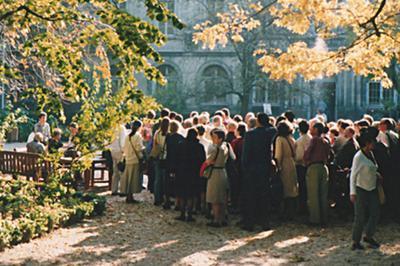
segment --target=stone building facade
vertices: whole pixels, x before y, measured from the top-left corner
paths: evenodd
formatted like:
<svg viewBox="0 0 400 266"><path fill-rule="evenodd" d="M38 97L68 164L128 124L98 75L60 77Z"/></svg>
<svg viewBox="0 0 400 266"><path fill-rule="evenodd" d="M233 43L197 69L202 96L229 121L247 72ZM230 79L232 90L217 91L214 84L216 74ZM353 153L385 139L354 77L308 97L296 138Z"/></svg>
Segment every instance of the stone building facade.
<svg viewBox="0 0 400 266"><path fill-rule="evenodd" d="M238 80L238 71L239 62L237 56L232 48L217 48L213 50L204 49L192 42L193 26L209 18L210 11L224 10L230 0L164 0L168 7L172 10L183 20L187 27L181 31L174 29L170 23L158 23L160 28L168 37L167 45L158 49L166 62L158 67L168 80L168 85L163 88L138 76L140 87L149 95L157 95L161 90L165 93L172 92L169 96L173 100L180 97L184 99L184 104L177 109L185 114L192 110L205 110L212 111L225 106L239 113L239 99L236 95L219 93L220 88L228 88L237 89L240 84ZM350 72L345 72L330 78L323 78L310 82L298 79L292 84L282 81L269 81L267 85L260 89L255 87L251 94L250 99L249 111L262 111L265 104L271 104L273 115L278 115L286 109L291 109L299 116L308 118L313 116L318 109L324 109L330 119L345 118L358 119L363 113L368 112L377 116L385 115L391 109L396 109L399 96L394 89L386 90L379 83L370 81L368 78L357 76ZM145 11L142 1L134 0L129 0L120 7L127 10L131 14L144 17ZM328 44L328 48L340 45L340 39Z"/></svg>

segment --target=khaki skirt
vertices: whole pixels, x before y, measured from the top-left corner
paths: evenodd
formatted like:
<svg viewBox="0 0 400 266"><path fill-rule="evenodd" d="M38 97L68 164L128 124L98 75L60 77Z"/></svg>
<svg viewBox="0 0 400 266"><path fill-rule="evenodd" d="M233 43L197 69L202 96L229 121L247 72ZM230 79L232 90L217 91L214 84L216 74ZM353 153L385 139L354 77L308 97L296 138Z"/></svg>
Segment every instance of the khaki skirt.
<svg viewBox="0 0 400 266"><path fill-rule="evenodd" d="M142 189L142 184L140 184L140 180L139 164L126 164L126 167L122 176L121 181L121 193L125 194L140 193Z"/></svg>

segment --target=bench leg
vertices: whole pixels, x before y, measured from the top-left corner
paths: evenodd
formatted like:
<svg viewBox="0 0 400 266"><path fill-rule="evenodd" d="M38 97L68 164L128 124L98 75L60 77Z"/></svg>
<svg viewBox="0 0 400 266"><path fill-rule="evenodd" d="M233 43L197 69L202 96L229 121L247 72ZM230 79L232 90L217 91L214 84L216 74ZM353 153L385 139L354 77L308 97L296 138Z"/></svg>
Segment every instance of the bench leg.
<svg viewBox="0 0 400 266"><path fill-rule="evenodd" d="M84 171L84 183L86 191L88 188L89 190L90 185L91 177L92 170L90 169L88 169Z"/></svg>
<svg viewBox="0 0 400 266"><path fill-rule="evenodd" d="M112 173L111 175L110 171L108 171L108 189L111 190L112 188Z"/></svg>

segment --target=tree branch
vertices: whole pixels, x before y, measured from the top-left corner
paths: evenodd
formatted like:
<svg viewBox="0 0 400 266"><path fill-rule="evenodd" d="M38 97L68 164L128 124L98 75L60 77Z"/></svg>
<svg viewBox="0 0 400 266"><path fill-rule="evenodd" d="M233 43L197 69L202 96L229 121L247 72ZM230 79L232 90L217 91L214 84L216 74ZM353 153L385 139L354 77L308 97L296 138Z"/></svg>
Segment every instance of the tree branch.
<svg viewBox="0 0 400 266"><path fill-rule="evenodd" d="M255 13L250 16L250 17L254 17L259 15L261 14L268 9L268 8L277 3L277 0L273 0L273 1L266 5L261 8L263 9L261 9Z"/></svg>
<svg viewBox="0 0 400 266"><path fill-rule="evenodd" d="M58 21L67 19L69 19L65 17L61 17L57 18L57 13L55 13L49 16L44 16L34 11L28 7L24 5L22 5L17 8L17 9L9 11L5 13L0 16L0 21L4 20L18 12L23 10L28 14L32 15L43 20L50 21Z"/></svg>
<svg viewBox="0 0 400 266"><path fill-rule="evenodd" d="M18 7L17 9L6 12L4 14L0 15L0 21L1 21L11 16L15 13L19 12L19 11L23 10L23 6Z"/></svg>
<svg viewBox="0 0 400 266"><path fill-rule="evenodd" d="M386 4L386 0L382 0L379 7L376 12L369 20L364 23L363 22L360 26L366 29L368 24L371 23L375 32L375 33L379 38L381 35L381 33L376 23L376 20L379 15L383 10Z"/></svg>

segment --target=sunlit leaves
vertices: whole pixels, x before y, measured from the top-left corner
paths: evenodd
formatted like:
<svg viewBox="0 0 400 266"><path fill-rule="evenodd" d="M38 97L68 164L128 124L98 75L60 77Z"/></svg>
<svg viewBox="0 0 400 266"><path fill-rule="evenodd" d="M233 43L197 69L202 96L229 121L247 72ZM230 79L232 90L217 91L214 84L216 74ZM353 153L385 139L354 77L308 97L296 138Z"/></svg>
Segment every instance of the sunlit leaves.
<svg viewBox="0 0 400 266"><path fill-rule="evenodd" d="M156 109L160 107L152 99L145 97L137 87L136 74L141 73L147 78L163 85L166 81L155 65L164 61L154 47L166 44L167 38L157 27L145 19L134 16L119 8L115 3L122 3L126 0L109 1L105 0L38 0L32 1L16 0L14 1L0 1L0 32L5 49L0 48L5 53L0 68L0 81L6 84L9 91L34 99L40 109L56 114L61 121L66 121L62 109L62 102L75 102L80 104L82 110L72 119L80 125L81 133L77 139L78 149L90 158L92 152L102 147L112 139L114 130L119 124L129 122L136 116L145 113L151 108ZM152 19L171 23L179 29L184 28L183 24L172 11L168 10L165 5L156 0L145 0L148 16Z"/></svg>
<svg viewBox="0 0 400 266"><path fill-rule="evenodd" d="M292 82L297 76L301 76L308 80L337 74L345 70L353 70L357 75L371 76L376 80L381 81L384 87L391 87L392 83L385 71L393 59L400 60L400 1L394 0L388 0L384 2L380 0L371 1L357 0L340 1L336 0L278 0L267 3L269 12L263 15L273 18L273 26L291 31L299 39L319 38L328 41L333 38L346 39L344 46L332 49L318 50L302 41L296 41L289 45L284 51L276 52L275 47L268 47L257 51L255 55L262 70L274 79L285 79ZM214 24L207 21L195 27L194 42L201 42L204 48L215 48L217 44L224 46L228 43L229 38L235 42L243 41L242 34L243 30L250 31L259 26L252 21L254 13L264 9L259 3L253 2L246 10L231 7L229 12L220 15L218 23Z"/></svg>

